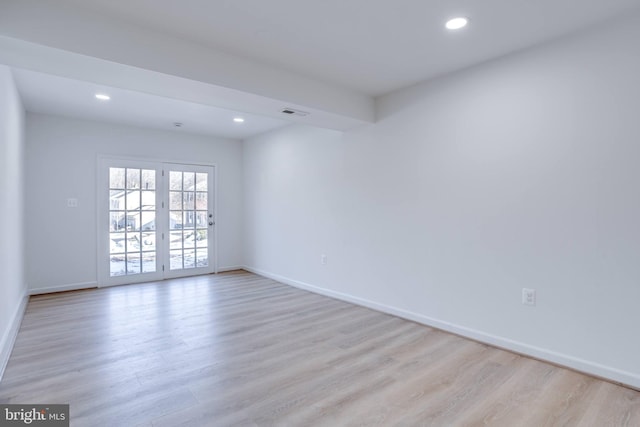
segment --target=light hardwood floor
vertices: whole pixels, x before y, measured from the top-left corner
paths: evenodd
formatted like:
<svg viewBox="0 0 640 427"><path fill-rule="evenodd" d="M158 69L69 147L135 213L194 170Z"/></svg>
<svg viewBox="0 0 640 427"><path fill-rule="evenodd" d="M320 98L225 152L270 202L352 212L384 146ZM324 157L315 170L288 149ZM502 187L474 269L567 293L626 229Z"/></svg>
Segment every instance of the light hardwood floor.
<svg viewBox="0 0 640 427"><path fill-rule="evenodd" d="M344 425L423 426L640 426L640 392L504 351L388 315L303 291L240 270L229 273L143 284L31 297L5 376L0 384L0 403L70 403L72 426L340 426Z"/></svg>

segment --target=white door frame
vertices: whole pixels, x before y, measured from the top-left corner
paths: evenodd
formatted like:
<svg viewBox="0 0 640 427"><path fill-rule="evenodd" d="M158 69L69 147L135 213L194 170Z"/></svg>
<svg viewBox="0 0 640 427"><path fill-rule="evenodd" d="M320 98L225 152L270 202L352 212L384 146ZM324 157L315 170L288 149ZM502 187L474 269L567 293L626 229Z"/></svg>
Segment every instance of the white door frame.
<svg viewBox="0 0 640 427"><path fill-rule="evenodd" d="M168 233L168 221L159 221L158 218L168 217L169 206L162 206L164 195L169 193L164 180L159 172L156 177L156 253L157 265L156 272L117 276L111 277L109 267L109 199L108 195L109 181L109 167L119 166L136 168L161 170L173 164L211 167L213 171L212 200L214 225L209 229L212 234L210 252L210 269L205 273L200 270L197 274L206 274L218 272L218 205L217 194L218 170L216 164L197 161L181 161L152 158L145 158L103 155L98 155L97 164L96 194L97 224L97 279L98 287L102 287L161 280L177 276L169 272L169 266L165 264L165 272L162 271L162 266L168 258L168 245L165 245L160 236L161 232ZM164 225L158 227L159 222Z"/></svg>

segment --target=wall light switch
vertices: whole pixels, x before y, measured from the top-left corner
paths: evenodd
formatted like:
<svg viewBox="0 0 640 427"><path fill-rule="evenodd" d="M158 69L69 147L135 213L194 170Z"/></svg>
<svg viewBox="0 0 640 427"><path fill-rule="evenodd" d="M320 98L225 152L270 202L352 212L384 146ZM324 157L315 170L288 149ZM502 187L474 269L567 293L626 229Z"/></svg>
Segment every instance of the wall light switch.
<svg viewBox="0 0 640 427"><path fill-rule="evenodd" d="M321 263L322 265L326 265L327 263L327 256L326 254L322 254L321 257Z"/></svg>

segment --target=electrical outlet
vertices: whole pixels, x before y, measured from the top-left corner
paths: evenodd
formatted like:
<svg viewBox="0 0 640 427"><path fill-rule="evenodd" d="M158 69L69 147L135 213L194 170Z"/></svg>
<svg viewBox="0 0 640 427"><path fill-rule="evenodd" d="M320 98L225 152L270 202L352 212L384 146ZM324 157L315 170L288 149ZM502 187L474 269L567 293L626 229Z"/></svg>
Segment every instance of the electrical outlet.
<svg viewBox="0 0 640 427"><path fill-rule="evenodd" d="M321 263L322 265L326 265L327 263L327 255L325 254L321 254Z"/></svg>
<svg viewBox="0 0 640 427"><path fill-rule="evenodd" d="M536 290L534 289L523 288L522 291L522 304L526 305L535 306L536 304Z"/></svg>
<svg viewBox="0 0 640 427"><path fill-rule="evenodd" d="M70 208L77 208L78 206L78 199L76 198L68 198L67 201L67 207Z"/></svg>

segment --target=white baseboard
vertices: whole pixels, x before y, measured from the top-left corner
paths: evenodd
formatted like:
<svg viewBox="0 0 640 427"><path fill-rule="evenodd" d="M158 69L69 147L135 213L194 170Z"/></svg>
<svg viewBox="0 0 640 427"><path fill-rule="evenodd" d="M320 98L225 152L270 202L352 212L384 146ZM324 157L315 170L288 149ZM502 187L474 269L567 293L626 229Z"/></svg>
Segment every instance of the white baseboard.
<svg viewBox="0 0 640 427"><path fill-rule="evenodd" d="M244 265L243 269L288 285L319 294L369 308L462 336L487 344L571 369L631 387L635 389L640 389L640 374L625 371L561 353L505 338L430 317L343 293L330 290Z"/></svg>
<svg viewBox="0 0 640 427"><path fill-rule="evenodd" d="M20 303L15 310L10 324L3 335L0 341L0 381L1 381L7 365L22 322L29 298L29 296L25 294Z"/></svg>
<svg viewBox="0 0 640 427"><path fill-rule="evenodd" d="M242 270L246 268L243 266L225 266L227 267L222 267L218 268L218 273L226 272L231 271Z"/></svg>
<svg viewBox="0 0 640 427"><path fill-rule="evenodd" d="M29 289L29 295L38 295L45 294L68 291L87 289L100 287L96 281L90 282L85 282L62 285L42 288ZM237 270L241 270L245 267L241 266L227 266L227 267L218 268L218 272L224 272ZM112 284L100 286L103 287L118 286L122 284ZM136 282L132 282L131 284L138 283Z"/></svg>
<svg viewBox="0 0 640 427"><path fill-rule="evenodd" d="M97 282L81 282L83 283L78 283L63 285L56 286L43 288L29 289L29 295L36 295L52 293L60 292L77 290L93 288L97 288L98 286Z"/></svg>

